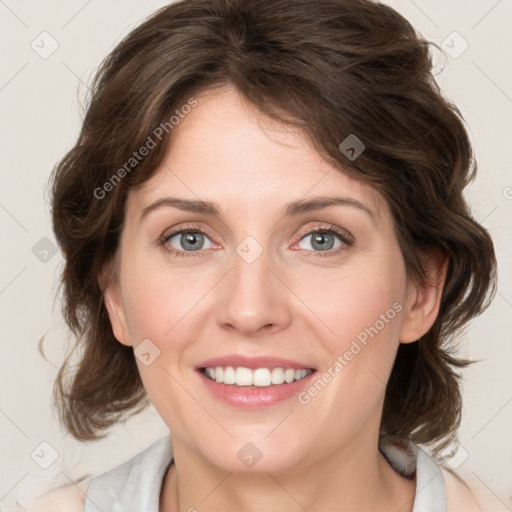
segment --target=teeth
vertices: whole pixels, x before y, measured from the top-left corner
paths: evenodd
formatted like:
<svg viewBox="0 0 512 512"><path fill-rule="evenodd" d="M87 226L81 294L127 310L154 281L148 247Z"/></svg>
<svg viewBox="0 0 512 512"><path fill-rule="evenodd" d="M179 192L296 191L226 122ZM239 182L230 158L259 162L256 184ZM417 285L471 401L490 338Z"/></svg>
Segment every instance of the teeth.
<svg viewBox="0 0 512 512"><path fill-rule="evenodd" d="M301 380L313 371L309 369L292 369L276 368L272 369L266 368L260 368L253 370L243 367L222 367L209 367L204 369L204 374L212 380L229 385L268 387L272 385L279 385L285 383L290 383L296 380Z"/></svg>
<svg viewBox="0 0 512 512"><path fill-rule="evenodd" d="M235 371L235 384L242 386L249 386L253 385L253 373L250 369L242 367L238 367ZM221 369L223 368L217 367L216 370L216 374Z"/></svg>
<svg viewBox="0 0 512 512"><path fill-rule="evenodd" d="M224 371L224 376L223 381L225 384L229 384L231 385L236 383L236 376L235 371L233 367L227 367ZM210 371L214 374L215 374L215 369L210 367Z"/></svg>
<svg viewBox="0 0 512 512"><path fill-rule="evenodd" d="M291 383L295 378L295 370L291 369L287 369L284 373L284 378L287 383Z"/></svg>

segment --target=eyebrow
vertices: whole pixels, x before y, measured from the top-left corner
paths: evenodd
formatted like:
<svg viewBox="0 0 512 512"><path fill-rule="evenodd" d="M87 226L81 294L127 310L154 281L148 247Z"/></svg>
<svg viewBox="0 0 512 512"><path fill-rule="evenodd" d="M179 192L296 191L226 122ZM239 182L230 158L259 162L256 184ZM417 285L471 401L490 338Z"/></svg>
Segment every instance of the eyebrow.
<svg viewBox="0 0 512 512"><path fill-rule="evenodd" d="M346 197L338 197L320 196L309 199L303 199L292 202L285 206L284 215L290 217L298 216L304 213L320 210L332 206L346 206L353 207L365 212L375 221L375 215L373 211L365 205L357 200ZM172 207L186 211L213 216L222 217L219 205L213 202L200 200L193 200L170 197L164 197L152 203L144 209L141 215L141 220L154 210L163 206Z"/></svg>

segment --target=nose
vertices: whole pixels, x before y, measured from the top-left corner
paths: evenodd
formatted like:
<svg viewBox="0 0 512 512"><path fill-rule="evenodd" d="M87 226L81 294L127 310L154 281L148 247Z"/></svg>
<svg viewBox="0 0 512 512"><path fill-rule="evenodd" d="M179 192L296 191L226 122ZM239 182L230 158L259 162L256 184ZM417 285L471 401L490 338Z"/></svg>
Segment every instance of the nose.
<svg viewBox="0 0 512 512"><path fill-rule="evenodd" d="M242 337L253 337L279 331L289 325L291 318L289 303L292 294L283 281L287 281L277 271L270 267L271 263L267 255L268 251L264 251L253 261L245 256L242 252L234 254L233 267L223 280L222 284L218 288L218 305L217 312L219 325L224 329L238 332Z"/></svg>

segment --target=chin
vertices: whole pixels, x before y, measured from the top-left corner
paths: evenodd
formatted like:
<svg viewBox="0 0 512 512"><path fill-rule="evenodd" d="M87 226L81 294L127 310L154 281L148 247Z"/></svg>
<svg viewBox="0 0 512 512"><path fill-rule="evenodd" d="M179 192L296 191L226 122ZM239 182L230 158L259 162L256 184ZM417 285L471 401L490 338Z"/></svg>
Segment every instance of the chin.
<svg viewBox="0 0 512 512"><path fill-rule="evenodd" d="M266 433L259 436L253 432L251 436L237 436L222 443L218 443L213 450L211 444L202 452L204 457L212 464L221 469L228 472L258 474L270 473L274 474L285 473L297 468L303 461L303 454L308 451L303 442L296 443L288 436L289 443L286 447L280 439L271 440L267 435L272 429L267 429Z"/></svg>

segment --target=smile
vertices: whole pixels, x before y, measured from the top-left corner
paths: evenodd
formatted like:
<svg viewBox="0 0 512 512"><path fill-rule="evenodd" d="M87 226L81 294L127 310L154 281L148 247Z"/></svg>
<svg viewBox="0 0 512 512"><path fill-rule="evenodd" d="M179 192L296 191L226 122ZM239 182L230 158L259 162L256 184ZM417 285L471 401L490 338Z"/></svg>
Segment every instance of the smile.
<svg viewBox="0 0 512 512"><path fill-rule="evenodd" d="M317 371L313 369L276 367L271 369L263 367L251 369L246 367L224 366L209 366L198 368L196 372L209 394L217 401L234 408L254 411L272 406L289 399L296 399L299 393L309 386L314 375Z"/></svg>
<svg viewBox="0 0 512 512"><path fill-rule="evenodd" d="M219 366L215 367L202 368L202 373L209 379L218 383L222 383L227 385L246 386L269 387L275 385L281 385L285 383L290 383L301 380L311 373L313 369L273 368L262 368L252 369L244 367L236 367L228 366L226 367Z"/></svg>

